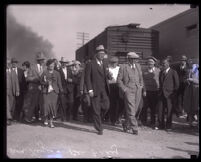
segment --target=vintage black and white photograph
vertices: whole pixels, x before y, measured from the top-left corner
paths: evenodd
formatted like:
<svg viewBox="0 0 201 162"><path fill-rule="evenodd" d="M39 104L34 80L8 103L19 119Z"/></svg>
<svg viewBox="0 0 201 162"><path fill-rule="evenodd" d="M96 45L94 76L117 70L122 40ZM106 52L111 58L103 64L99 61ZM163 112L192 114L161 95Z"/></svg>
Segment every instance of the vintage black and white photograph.
<svg viewBox="0 0 201 162"><path fill-rule="evenodd" d="M199 18L199 5L187 4L62 4L11 4L6 7L6 107L6 152L7 158L16 159L33 159L37 158L46 159L138 159L192 159L199 157Z"/></svg>

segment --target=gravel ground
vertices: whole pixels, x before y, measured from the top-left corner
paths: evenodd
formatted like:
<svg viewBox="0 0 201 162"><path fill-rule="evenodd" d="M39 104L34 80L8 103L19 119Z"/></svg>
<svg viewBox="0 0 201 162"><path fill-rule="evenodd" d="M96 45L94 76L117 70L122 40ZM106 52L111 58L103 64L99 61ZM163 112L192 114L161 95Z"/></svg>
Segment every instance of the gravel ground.
<svg viewBox="0 0 201 162"><path fill-rule="evenodd" d="M198 155L199 151L199 137L198 128L190 128L185 121L185 119L179 119L174 116L173 129L170 133L163 130L153 130L148 127L139 127L139 134L137 135L128 134L123 132L121 126L113 126L104 124L104 134L101 136L96 134L92 124L85 124L81 122L63 122L55 121L55 128L44 127L42 124L38 123L31 125L20 123L15 123L7 127L7 156L10 158L150 158L174 158L172 159L188 158L192 155Z"/></svg>

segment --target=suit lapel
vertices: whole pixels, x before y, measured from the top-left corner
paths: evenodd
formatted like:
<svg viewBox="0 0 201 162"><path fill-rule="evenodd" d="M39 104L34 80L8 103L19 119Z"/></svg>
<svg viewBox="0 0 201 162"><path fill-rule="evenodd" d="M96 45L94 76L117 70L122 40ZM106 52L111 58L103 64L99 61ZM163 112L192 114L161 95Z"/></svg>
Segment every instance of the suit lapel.
<svg viewBox="0 0 201 162"><path fill-rule="evenodd" d="M163 83L164 82L165 82L170 74L171 73L171 69L169 69L168 73L165 75Z"/></svg>
<svg viewBox="0 0 201 162"><path fill-rule="evenodd" d="M94 64L101 75L105 75L103 73L103 71L100 66L97 62L98 61L94 60ZM103 68L104 70L104 65Z"/></svg>

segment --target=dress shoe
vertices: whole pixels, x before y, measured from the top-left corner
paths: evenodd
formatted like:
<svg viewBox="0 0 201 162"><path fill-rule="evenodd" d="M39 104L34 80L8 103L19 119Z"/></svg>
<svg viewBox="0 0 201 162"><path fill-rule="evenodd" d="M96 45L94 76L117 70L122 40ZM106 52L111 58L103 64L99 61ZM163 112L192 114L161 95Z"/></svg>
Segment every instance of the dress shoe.
<svg viewBox="0 0 201 162"><path fill-rule="evenodd" d="M98 134L99 135L103 135L103 131L98 131L97 135Z"/></svg>
<svg viewBox="0 0 201 162"><path fill-rule="evenodd" d="M138 130L132 129L132 133L136 135L138 135Z"/></svg>
<svg viewBox="0 0 201 162"><path fill-rule="evenodd" d="M55 126L54 127L53 123L50 123L50 128L54 128Z"/></svg>
<svg viewBox="0 0 201 162"><path fill-rule="evenodd" d="M45 120L44 123L45 126L48 126L48 120Z"/></svg>
<svg viewBox="0 0 201 162"><path fill-rule="evenodd" d="M9 120L7 120L7 125L11 125L11 121Z"/></svg>
<svg viewBox="0 0 201 162"><path fill-rule="evenodd" d="M171 132L172 130L172 128L166 128L167 133L168 132Z"/></svg>
<svg viewBox="0 0 201 162"><path fill-rule="evenodd" d="M123 131L126 132L128 131L128 129L125 123L123 121L122 123Z"/></svg>

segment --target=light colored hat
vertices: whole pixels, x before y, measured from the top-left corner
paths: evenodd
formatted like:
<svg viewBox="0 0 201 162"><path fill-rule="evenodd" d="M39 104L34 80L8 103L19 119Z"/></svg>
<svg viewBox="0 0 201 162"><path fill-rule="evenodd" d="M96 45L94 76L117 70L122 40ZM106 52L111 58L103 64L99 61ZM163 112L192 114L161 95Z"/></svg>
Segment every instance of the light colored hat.
<svg viewBox="0 0 201 162"><path fill-rule="evenodd" d="M127 55L128 58L138 59L139 58L139 54L138 56L135 52L129 52Z"/></svg>
<svg viewBox="0 0 201 162"><path fill-rule="evenodd" d="M100 51L105 53L105 50L103 45L100 45L96 47L96 52L100 52Z"/></svg>
<svg viewBox="0 0 201 162"><path fill-rule="evenodd" d="M61 57L61 60L58 62L65 63L69 62L65 57Z"/></svg>
<svg viewBox="0 0 201 162"><path fill-rule="evenodd" d="M119 61L118 58L119 57L114 57L116 56L112 57L109 59L109 62L111 62L115 63Z"/></svg>
<svg viewBox="0 0 201 162"><path fill-rule="evenodd" d="M36 60L45 60L44 53L42 52L38 52L36 55Z"/></svg>
<svg viewBox="0 0 201 162"><path fill-rule="evenodd" d="M182 55L180 59L182 61L187 61L187 57L184 55Z"/></svg>
<svg viewBox="0 0 201 162"><path fill-rule="evenodd" d="M66 66L70 66L74 65L73 61L68 61L66 65Z"/></svg>
<svg viewBox="0 0 201 162"><path fill-rule="evenodd" d="M147 58L149 59L147 61L150 63L154 64L158 61L157 60L155 57L151 56Z"/></svg>
<svg viewBox="0 0 201 162"><path fill-rule="evenodd" d="M18 60L16 58L12 58L11 61L11 63L18 63Z"/></svg>
<svg viewBox="0 0 201 162"><path fill-rule="evenodd" d="M81 65L80 61L76 60L73 61L74 65Z"/></svg>

